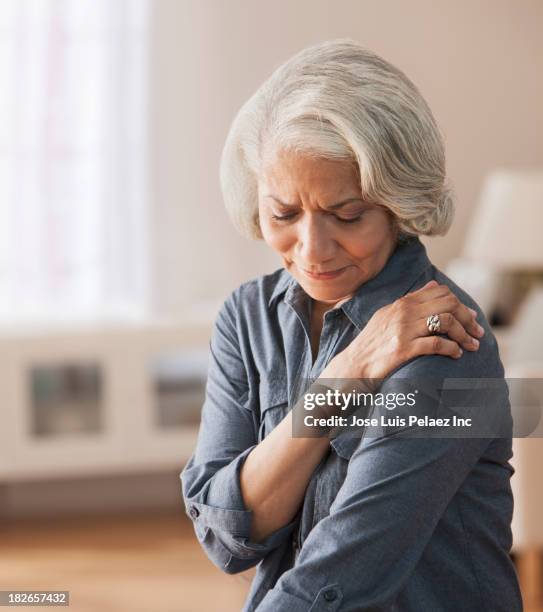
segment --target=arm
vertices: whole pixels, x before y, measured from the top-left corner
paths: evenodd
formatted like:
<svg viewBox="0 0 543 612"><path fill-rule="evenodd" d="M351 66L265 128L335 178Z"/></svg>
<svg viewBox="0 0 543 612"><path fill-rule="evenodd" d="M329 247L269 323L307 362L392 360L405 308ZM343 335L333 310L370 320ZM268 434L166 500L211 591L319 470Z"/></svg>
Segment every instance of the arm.
<svg viewBox="0 0 543 612"><path fill-rule="evenodd" d="M221 309L213 331L206 396L196 451L181 474L182 487L188 515L193 519L195 531L207 554L216 565L228 573L239 572L253 566L288 537L294 527L293 519L313 470L327 451L329 442L326 438L291 438L290 415L264 440L257 445L257 422L251 403L246 369L241 357L236 324L236 292ZM367 345L365 334L360 334L359 341L350 345L346 361L350 363L374 363L357 350ZM451 353L459 348L455 342L444 340L437 347L422 343L418 351ZM341 368L338 375L333 367L326 377L359 377ZM382 337L380 327L388 318L384 315L377 318L373 336ZM386 352L387 369L394 363ZM407 356L399 355L394 358L401 363ZM427 285L426 292L434 292L436 287ZM249 459L247 469L241 474L244 463ZM274 488L281 487L280 496Z"/></svg>
<svg viewBox="0 0 543 612"><path fill-rule="evenodd" d="M253 522L251 528L251 537L257 541L267 537L276 530L292 520L300 506L310 479L313 472L329 448L329 439L325 437L315 438L292 438L292 411L289 412L276 428L259 444L250 453L243 465L240 478L243 497L247 505L253 512Z"/></svg>
<svg viewBox="0 0 543 612"><path fill-rule="evenodd" d="M216 566L228 573L236 573L252 567L290 536L295 524L294 519L313 471L329 448L329 439L291 439L291 413L258 445L257 440L258 425L250 400L250 392L246 369L240 354L236 325L235 292L224 304L215 322L210 347L210 359L206 389L206 395L196 449L180 475L186 511L193 522L196 534L206 553Z"/></svg>
<svg viewBox="0 0 543 612"><path fill-rule="evenodd" d="M363 438L350 459L346 478L330 509L330 513L313 528L305 541L295 566L283 574L258 607L258 612L269 612L288 609L294 612L346 610L386 610L402 589L418 562L448 504L492 440L482 438L459 438L413 437L413 429L375 438ZM386 381L379 391L386 393L389 385ZM431 403L423 412L433 412ZM417 365L428 362L424 359L419 359Z"/></svg>
<svg viewBox="0 0 543 612"><path fill-rule="evenodd" d="M448 289L431 280L425 286L378 313L339 359L335 359L321 374L320 379L333 378L341 379L354 378L375 379L385 375L406 361L420 354L432 354L437 353L458 358L461 354L459 343L472 352L478 349L478 343L468 334L467 329L480 336L474 313L469 311ZM301 502L311 475L328 448L329 442L327 437L292 438L292 411L285 418L267 438L250 453L241 470L241 484L244 498L247 504L254 512L251 534L256 539L265 537L292 519ZM449 310L454 314L443 315L444 329L451 339L429 337L425 321L427 314L438 312L443 313ZM361 363L366 365L361 372ZM399 350L406 344L405 350Z"/></svg>

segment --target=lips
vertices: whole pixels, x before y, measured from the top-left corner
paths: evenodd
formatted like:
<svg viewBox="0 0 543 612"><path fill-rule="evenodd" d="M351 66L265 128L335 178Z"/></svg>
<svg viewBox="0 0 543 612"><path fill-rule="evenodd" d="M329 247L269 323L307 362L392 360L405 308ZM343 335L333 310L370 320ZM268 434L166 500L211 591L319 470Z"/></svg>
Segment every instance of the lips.
<svg viewBox="0 0 543 612"><path fill-rule="evenodd" d="M302 268L305 275L312 279L317 280L331 280L337 278L348 268L344 267L333 271L316 273L307 270Z"/></svg>

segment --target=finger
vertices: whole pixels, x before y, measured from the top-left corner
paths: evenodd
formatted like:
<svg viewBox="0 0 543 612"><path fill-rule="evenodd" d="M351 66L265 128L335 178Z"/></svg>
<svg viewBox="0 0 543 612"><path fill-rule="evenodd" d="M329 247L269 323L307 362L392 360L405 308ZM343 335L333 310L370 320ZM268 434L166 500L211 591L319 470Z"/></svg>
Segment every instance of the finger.
<svg viewBox="0 0 543 612"><path fill-rule="evenodd" d="M443 296L431 301L419 303L417 310L420 317L425 319L432 314L436 314L440 315L446 313L451 313L462 326L469 335L479 338L484 334L484 330L477 322L470 309L461 302L454 294L450 294Z"/></svg>
<svg viewBox="0 0 543 612"><path fill-rule="evenodd" d="M425 288L438 286L438 282L434 279L432 279L425 284L425 285L417 290L415 291L419 291Z"/></svg>
<svg viewBox="0 0 543 612"><path fill-rule="evenodd" d="M460 312L453 307L454 315L459 314L460 321L465 327L471 335L481 338L485 333L484 329L476 320L478 314L476 310L462 304L447 285L438 284L434 279L418 290L408 295L413 297L416 303L423 303L427 301L436 300L440 298L446 298L450 296L452 305L456 302L463 307ZM468 311L474 321L469 320L467 313ZM436 311L435 314L442 314Z"/></svg>
<svg viewBox="0 0 543 612"><path fill-rule="evenodd" d="M440 326L440 333L445 334L459 345L466 350L474 351L478 350L480 344L478 340L466 332L462 324L450 313L439 314ZM422 318L417 320L414 326L414 331L417 337L423 337L433 335L428 328L426 318Z"/></svg>
<svg viewBox="0 0 543 612"><path fill-rule="evenodd" d="M468 309L473 315L475 321L477 325L477 335L479 338L483 336L485 332L484 328L477 322L478 313L477 310L468 307Z"/></svg>
<svg viewBox="0 0 543 612"><path fill-rule="evenodd" d="M425 317L429 314L440 314L447 311L446 306L453 313L471 336L481 338L484 334L484 328L477 323L476 318L478 314L477 311L462 304L447 285L437 283L435 280L431 280L419 289L405 295L404 298L408 298L408 303L419 305L438 300L442 297L446 308L442 310L442 303L433 306L437 308L431 312L425 311Z"/></svg>
<svg viewBox="0 0 543 612"><path fill-rule="evenodd" d="M432 335L434 336L419 337L412 341L410 345L410 351L409 359L422 355L434 354L438 354L457 359L463 354L461 347L454 341L438 335Z"/></svg>
<svg viewBox="0 0 543 612"><path fill-rule="evenodd" d="M407 294L406 297L409 297L417 303L422 303L452 294L450 288L446 285L440 285L435 281L431 281L429 283L417 290Z"/></svg>

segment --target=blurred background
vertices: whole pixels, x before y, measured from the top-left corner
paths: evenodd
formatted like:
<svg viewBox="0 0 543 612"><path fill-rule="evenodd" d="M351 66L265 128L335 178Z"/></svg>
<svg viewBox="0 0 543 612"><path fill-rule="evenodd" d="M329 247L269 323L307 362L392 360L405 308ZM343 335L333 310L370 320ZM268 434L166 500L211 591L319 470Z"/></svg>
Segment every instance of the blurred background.
<svg viewBox="0 0 543 612"><path fill-rule="evenodd" d="M239 107L278 65L309 44L336 37L353 37L403 70L419 88L432 109L446 140L449 174L457 194L456 221L447 236L424 240L432 261L474 296L493 324L508 377L543 379L543 21L541 0L474 0L451 3L422 0L309 0L264 2L205 0L2 0L0 7L0 373L0 589L71 590L71 608L78 611L183 612L240 610L251 575L227 576L215 568L200 549L181 501L179 474L195 443L205 381L208 339L214 315L227 294L244 281L280 267L272 252L235 234L223 209L218 177L219 157L230 123ZM527 611L542 609L543 485L539 470L543 460L543 446L536 430L528 439L515 439L515 506L513 555L519 569Z"/></svg>

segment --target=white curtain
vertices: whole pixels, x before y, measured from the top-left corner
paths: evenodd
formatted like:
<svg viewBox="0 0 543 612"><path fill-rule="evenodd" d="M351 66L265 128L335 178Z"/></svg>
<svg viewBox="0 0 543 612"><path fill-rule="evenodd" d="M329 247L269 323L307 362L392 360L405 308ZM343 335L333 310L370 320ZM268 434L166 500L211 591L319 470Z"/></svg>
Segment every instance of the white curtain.
<svg viewBox="0 0 543 612"><path fill-rule="evenodd" d="M0 317L3 321L89 319L144 315L147 304L147 207L146 154L148 9L146 0L1 0L0 13Z"/></svg>

